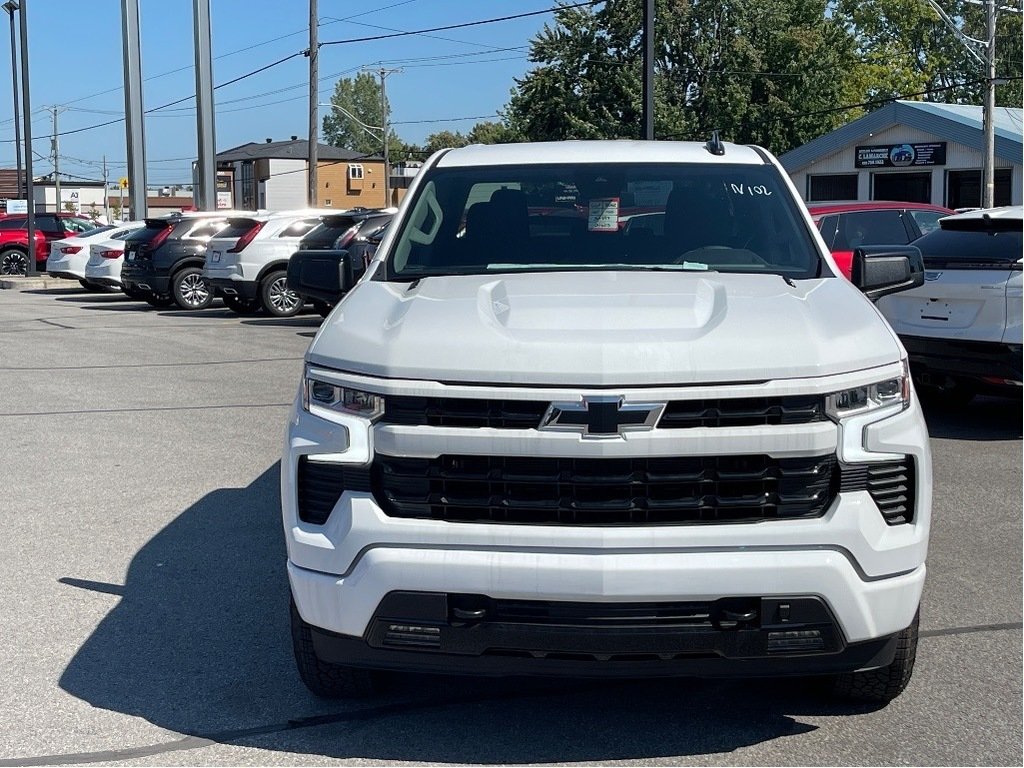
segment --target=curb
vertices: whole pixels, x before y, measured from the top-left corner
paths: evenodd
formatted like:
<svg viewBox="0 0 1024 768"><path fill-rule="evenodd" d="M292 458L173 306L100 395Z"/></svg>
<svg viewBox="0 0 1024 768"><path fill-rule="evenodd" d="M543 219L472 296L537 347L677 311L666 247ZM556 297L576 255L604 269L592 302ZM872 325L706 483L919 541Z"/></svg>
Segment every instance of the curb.
<svg viewBox="0 0 1024 768"><path fill-rule="evenodd" d="M38 276L10 276L0 278L0 289L19 291L58 288L79 287L77 282L61 278L45 275Z"/></svg>

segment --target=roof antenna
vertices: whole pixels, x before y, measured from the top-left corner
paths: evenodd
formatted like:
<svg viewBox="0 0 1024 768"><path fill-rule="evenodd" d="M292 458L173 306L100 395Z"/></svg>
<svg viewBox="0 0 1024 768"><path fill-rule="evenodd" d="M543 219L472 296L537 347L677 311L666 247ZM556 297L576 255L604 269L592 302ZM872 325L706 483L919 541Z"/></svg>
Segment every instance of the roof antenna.
<svg viewBox="0 0 1024 768"><path fill-rule="evenodd" d="M725 147L721 140L719 130L713 130L711 136L711 137L705 145L705 147L712 155L721 156L725 154Z"/></svg>

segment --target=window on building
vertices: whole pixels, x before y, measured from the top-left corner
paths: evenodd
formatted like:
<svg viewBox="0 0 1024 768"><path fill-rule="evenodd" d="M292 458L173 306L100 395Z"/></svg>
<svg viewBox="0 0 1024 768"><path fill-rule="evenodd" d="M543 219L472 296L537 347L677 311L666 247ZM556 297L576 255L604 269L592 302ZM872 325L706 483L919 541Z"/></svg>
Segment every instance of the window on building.
<svg viewBox="0 0 1024 768"><path fill-rule="evenodd" d="M822 175L809 176L808 202L834 201L851 201L857 199L858 174Z"/></svg>
<svg viewBox="0 0 1024 768"><path fill-rule="evenodd" d="M916 173L878 173L872 174L872 200L910 202L931 203L931 171Z"/></svg>
<svg viewBox="0 0 1024 768"><path fill-rule="evenodd" d="M981 188L982 180L982 170L950 170L947 175L947 189L946 206L950 208L958 208L977 207L981 206L982 198ZM994 169L994 206L1005 206L1011 204L1012 169Z"/></svg>
<svg viewBox="0 0 1024 768"><path fill-rule="evenodd" d="M364 167L360 164L349 164L348 169L348 175L350 179L364 179Z"/></svg>

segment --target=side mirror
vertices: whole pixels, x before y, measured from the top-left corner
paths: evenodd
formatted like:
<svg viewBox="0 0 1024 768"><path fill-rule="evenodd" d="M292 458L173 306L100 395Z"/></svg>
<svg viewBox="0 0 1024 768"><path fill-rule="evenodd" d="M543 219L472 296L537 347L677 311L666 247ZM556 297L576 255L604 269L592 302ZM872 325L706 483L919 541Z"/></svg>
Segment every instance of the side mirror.
<svg viewBox="0 0 1024 768"><path fill-rule="evenodd" d="M862 246L853 251L851 282L873 301L887 295L911 289L923 285L924 279L924 267L922 254L916 246Z"/></svg>
<svg viewBox="0 0 1024 768"><path fill-rule="evenodd" d="M356 265L347 250L321 250L317 251L296 251L289 260L287 275L288 288L308 300L323 302L330 305L336 304L355 284L362 275L364 268L362 262Z"/></svg>

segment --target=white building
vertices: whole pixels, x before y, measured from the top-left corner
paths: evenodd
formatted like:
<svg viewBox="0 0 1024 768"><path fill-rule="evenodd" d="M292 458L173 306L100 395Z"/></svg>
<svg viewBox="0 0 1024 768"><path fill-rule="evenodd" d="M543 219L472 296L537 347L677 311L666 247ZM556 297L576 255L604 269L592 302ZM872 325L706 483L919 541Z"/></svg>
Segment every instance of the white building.
<svg viewBox="0 0 1024 768"><path fill-rule="evenodd" d="M931 203L956 208L981 205L981 179L984 146L981 107L897 100L779 157L806 202L889 200ZM995 110L995 205L1022 205L1022 128L1024 121L1022 109L1000 107Z"/></svg>

